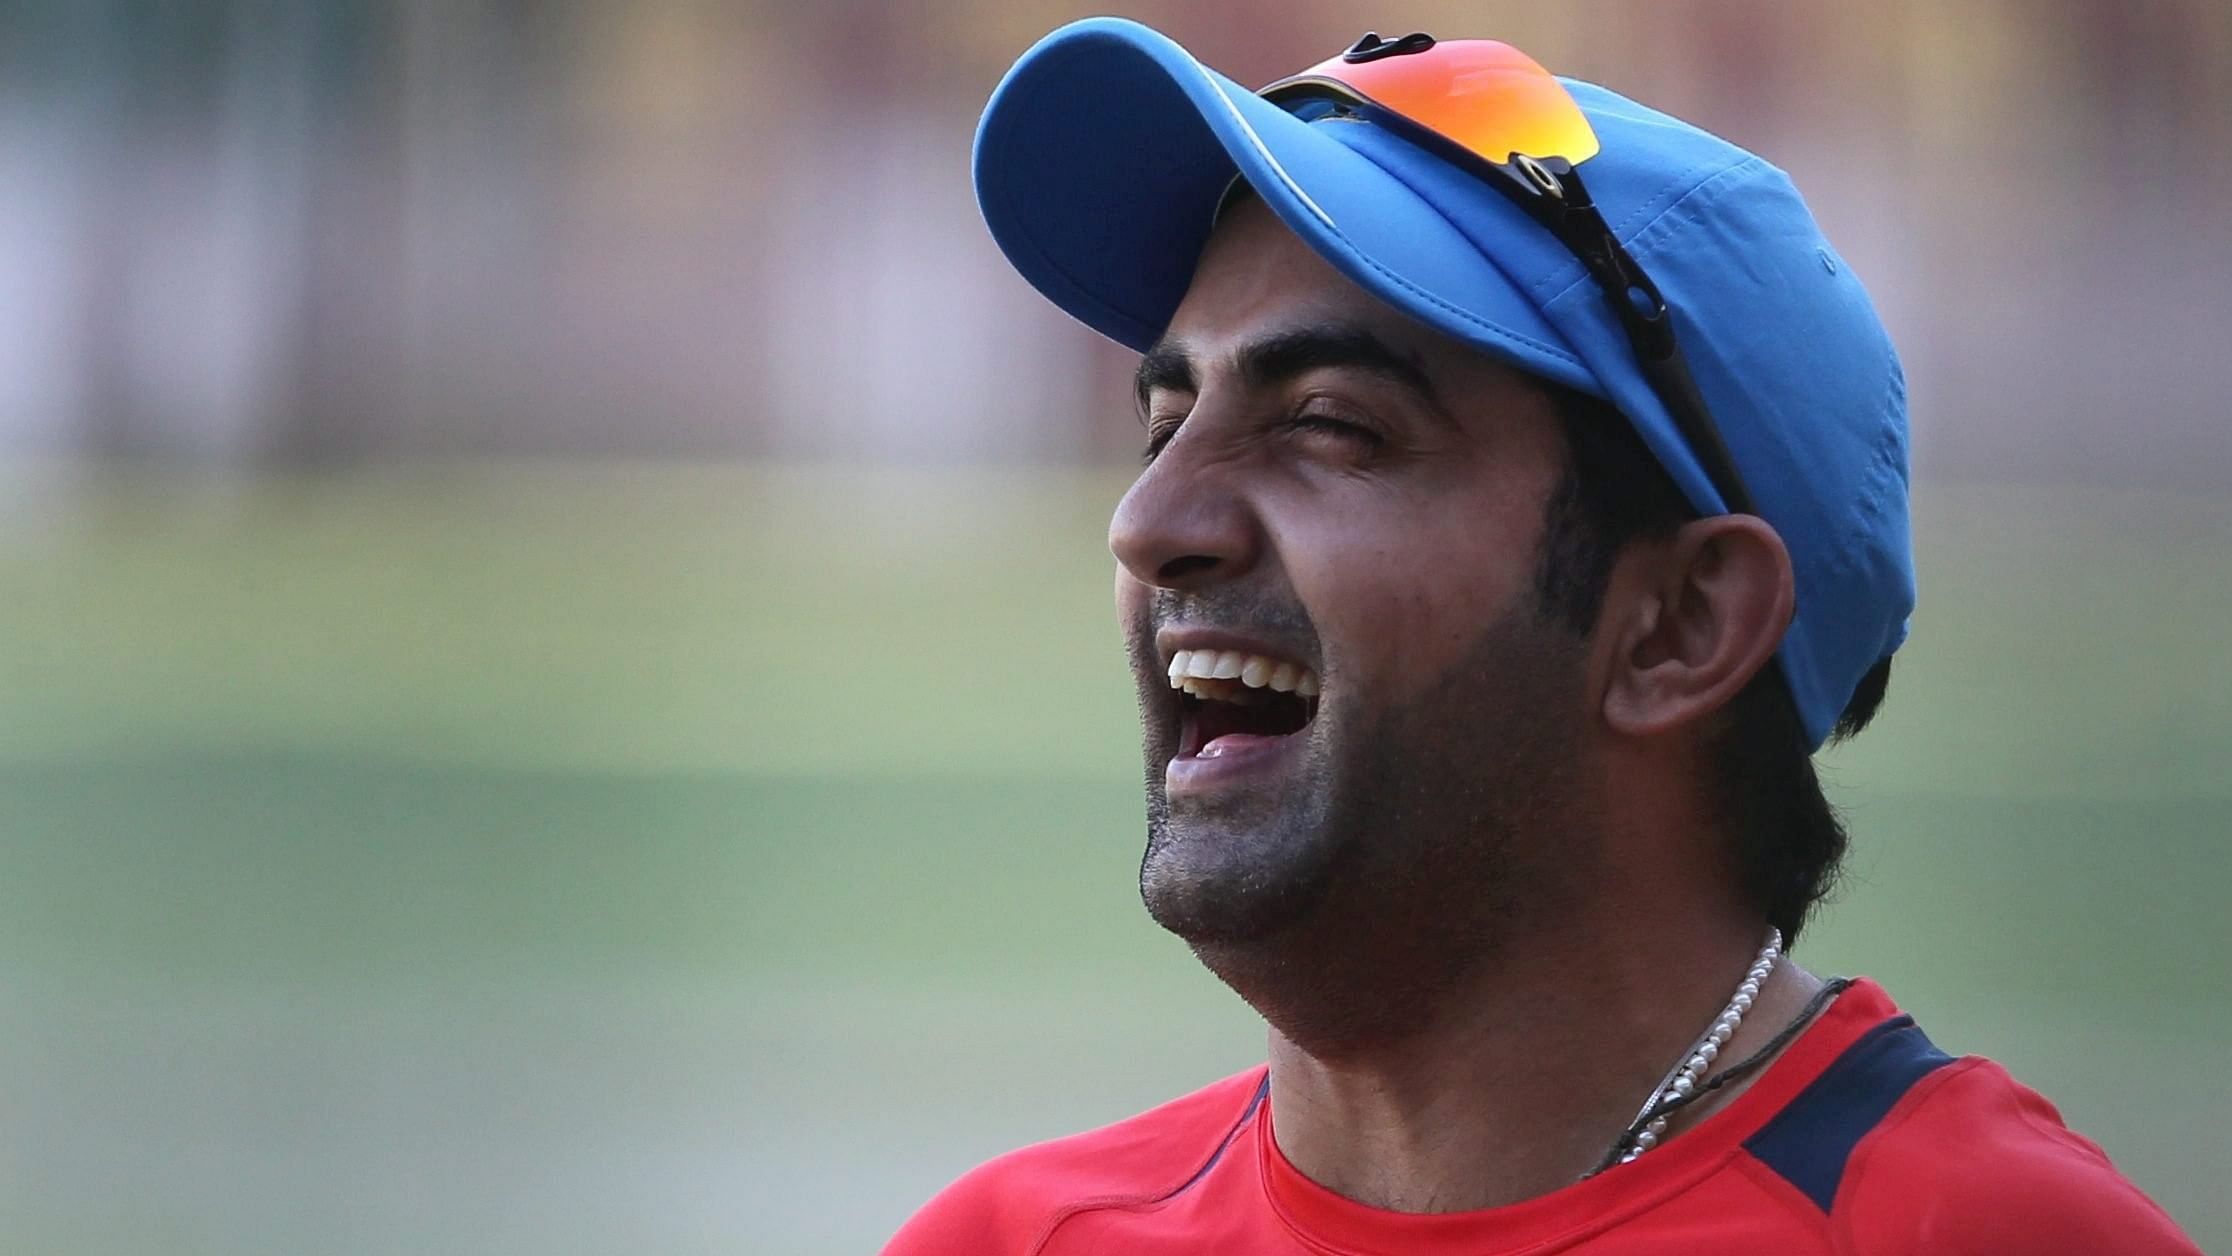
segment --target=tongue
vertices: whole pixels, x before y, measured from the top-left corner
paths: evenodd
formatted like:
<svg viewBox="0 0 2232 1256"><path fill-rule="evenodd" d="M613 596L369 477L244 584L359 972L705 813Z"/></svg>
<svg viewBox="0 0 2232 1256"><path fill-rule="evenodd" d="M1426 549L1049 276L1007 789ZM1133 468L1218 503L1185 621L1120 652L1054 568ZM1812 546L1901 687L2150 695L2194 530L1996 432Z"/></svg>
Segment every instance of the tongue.
<svg viewBox="0 0 2232 1256"><path fill-rule="evenodd" d="M1305 701L1290 694L1276 693L1246 704L1207 700L1194 703L1192 711L1200 757L1210 758L1237 749L1247 742L1273 739L1297 732L1308 722L1309 710Z"/></svg>
<svg viewBox="0 0 2232 1256"><path fill-rule="evenodd" d="M1275 735L1240 733L1228 733L1210 739L1197 752L1196 757L1202 759L1215 759L1225 754L1242 750L1251 745L1277 740Z"/></svg>

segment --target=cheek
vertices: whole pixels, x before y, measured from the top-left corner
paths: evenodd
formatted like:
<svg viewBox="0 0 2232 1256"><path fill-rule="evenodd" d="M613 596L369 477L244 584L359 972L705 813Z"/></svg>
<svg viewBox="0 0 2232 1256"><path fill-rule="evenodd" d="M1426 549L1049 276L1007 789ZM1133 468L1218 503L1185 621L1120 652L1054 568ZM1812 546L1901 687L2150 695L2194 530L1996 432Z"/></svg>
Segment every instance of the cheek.
<svg viewBox="0 0 2232 1256"><path fill-rule="evenodd" d="M1432 509L1406 513L1377 523L1355 515L1294 547L1288 564L1298 593L1321 630L1330 680L1344 677L1368 682L1375 701L1410 698L1431 687L1474 648L1484 631L1533 599L1539 511L1524 503L1505 509Z"/></svg>

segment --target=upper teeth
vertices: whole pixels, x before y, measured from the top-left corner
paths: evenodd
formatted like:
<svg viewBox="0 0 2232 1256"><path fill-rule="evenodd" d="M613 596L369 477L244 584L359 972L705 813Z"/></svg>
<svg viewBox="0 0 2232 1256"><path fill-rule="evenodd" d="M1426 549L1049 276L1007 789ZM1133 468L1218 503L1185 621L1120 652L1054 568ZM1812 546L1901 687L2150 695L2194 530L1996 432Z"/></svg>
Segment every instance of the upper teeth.
<svg viewBox="0 0 2232 1256"><path fill-rule="evenodd" d="M1168 670L1169 684L1196 696L1209 696L1229 689L1229 685L1217 683L1237 680L1248 688L1292 692L1301 697L1314 697L1320 692L1320 681L1312 670L1294 663L1238 651L1204 649L1175 651Z"/></svg>

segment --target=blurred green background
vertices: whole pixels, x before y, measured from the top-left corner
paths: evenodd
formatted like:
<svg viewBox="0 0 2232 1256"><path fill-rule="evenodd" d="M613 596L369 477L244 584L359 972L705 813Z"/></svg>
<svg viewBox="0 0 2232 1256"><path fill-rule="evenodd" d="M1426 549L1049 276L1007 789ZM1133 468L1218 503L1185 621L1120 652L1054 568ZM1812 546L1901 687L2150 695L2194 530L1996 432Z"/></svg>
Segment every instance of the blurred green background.
<svg viewBox="0 0 2232 1256"><path fill-rule="evenodd" d="M1139 762L1103 534L1133 451L1121 357L1060 320L999 266L967 199L968 125L1001 68L1073 5L337 4L286 11L209 4L17 4L0 18L0 816L0 1249L29 1253L868 1251L953 1175L1008 1147L1122 1116L1258 1059L1260 1027L1138 909ZM1878 726L1823 761L1856 835L1843 896L1799 950L1814 969L1880 977L1948 1049L1991 1053L2050 1096L2209 1249L2232 1249L2227 1170L2232 765L2232 444L2222 430L2226 169L2197 158L2232 138L2232 19L2220 5L1620 3L1137 6L1244 79L1269 79L1377 27L1492 34L1731 133L1790 168L1884 307L1915 380L1922 610Z"/></svg>

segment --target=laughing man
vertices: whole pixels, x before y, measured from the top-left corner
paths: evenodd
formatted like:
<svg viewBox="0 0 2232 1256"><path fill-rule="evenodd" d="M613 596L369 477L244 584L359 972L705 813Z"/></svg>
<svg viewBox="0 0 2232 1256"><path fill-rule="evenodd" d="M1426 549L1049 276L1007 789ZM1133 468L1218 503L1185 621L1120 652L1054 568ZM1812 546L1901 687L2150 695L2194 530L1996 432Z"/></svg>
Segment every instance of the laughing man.
<svg viewBox="0 0 2232 1256"><path fill-rule="evenodd" d="M1145 720L1148 834L1140 884L1148 910L1269 1023L1269 1063L1124 1122L993 1160L936 1197L891 1242L892 1256L1067 1256L1085 1253L2194 1253L2190 1241L2041 1098L1986 1059L1944 1055L1875 983L1817 978L1786 958L1845 847L1809 755L1870 721L1913 608L1903 375L1868 298L1779 170L1722 140L1597 87L1556 79L1501 43L1375 37L1256 94L1140 25L1097 19L1052 34L1012 69L985 113L975 153L979 197L994 235L1020 273L1066 312L1137 351L1148 461L1111 523L1118 601Z"/></svg>

